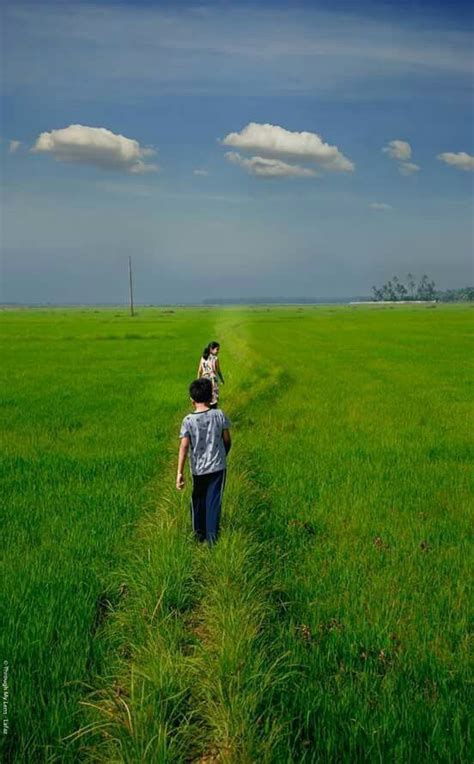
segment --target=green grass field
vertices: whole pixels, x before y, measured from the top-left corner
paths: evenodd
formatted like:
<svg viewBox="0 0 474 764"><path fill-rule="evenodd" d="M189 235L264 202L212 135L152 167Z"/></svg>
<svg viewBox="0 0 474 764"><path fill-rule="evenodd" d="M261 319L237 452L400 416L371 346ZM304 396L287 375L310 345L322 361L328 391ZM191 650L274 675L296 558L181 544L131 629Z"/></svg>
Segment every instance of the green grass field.
<svg viewBox="0 0 474 764"><path fill-rule="evenodd" d="M120 310L5 311L2 315L3 554L2 661L8 661L8 733L1 736L5 762L228 762L234 764L334 762L472 762L473 750L469 735L469 577L473 559L469 537L472 520L471 311L468 307L373 309L331 307L143 310L133 320ZM188 486L183 496L174 489L179 422L189 409L187 386L195 374L202 347L214 338L221 342L221 363L226 379L220 399L234 426L221 538L212 550L192 540Z"/></svg>

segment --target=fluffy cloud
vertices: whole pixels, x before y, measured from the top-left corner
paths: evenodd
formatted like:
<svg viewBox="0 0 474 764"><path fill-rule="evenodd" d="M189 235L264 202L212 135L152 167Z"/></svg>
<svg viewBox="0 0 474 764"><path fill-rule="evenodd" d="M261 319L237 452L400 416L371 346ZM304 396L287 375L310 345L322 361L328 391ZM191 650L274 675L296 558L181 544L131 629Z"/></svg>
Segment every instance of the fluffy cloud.
<svg viewBox="0 0 474 764"><path fill-rule="evenodd" d="M21 142L17 140L10 140L9 143L9 153L12 154L16 152L20 146Z"/></svg>
<svg viewBox="0 0 474 764"><path fill-rule="evenodd" d="M258 152L259 157L254 157L254 159L269 157L273 160L290 159L314 163L327 170L336 171L354 171L354 164L341 153L337 147L324 143L316 133L306 132L292 132L276 125L251 122L239 132L231 132L221 141L224 145L251 152ZM298 167L298 171L292 174L303 175L314 174L314 172L300 172L306 168ZM284 165L288 168L292 165ZM286 174L282 172L274 174Z"/></svg>
<svg viewBox="0 0 474 764"><path fill-rule="evenodd" d="M408 142L401 140L397 139L389 142L387 146L382 149L383 152L388 154L391 158L403 161L411 159L412 151L410 144Z"/></svg>
<svg viewBox="0 0 474 764"><path fill-rule="evenodd" d="M208 170L201 168L197 168L193 170L193 174L197 176L208 176L209 174Z"/></svg>
<svg viewBox="0 0 474 764"><path fill-rule="evenodd" d="M225 155L228 160L240 166L250 174L260 177L274 178L277 177L314 177L318 174L315 170L297 165L285 163L281 160L256 156L249 158L245 158L236 152L227 152Z"/></svg>
<svg viewBox="0 0 474 764"><path fill-rule="evenodd" d="M376 210L390 210L394 208L390 205L385 203L379 202L374 202L369 204L369 208Z"/></svg>
<svg viewBox="0 0 474 764"><path fill-rule="evenodd" d="M398 139L394 140L390 141L388 145L382 149L383 152L388 154L390 158L396 160L399 164L399 171L401 175L408 176L412 175L420 170L420 166L412 162L407 161L412 157L412 150L410 145L408 142Z"/></svg>
<svg viewBox="0 0 474 764"><path fill-rule="evenodd" d="M399 171L401 175L408 176L414 174L420 170L420 166L414 163L410 162L402 162L399 167Z"/></svg>
<svg viewBox="0 0 474 764"><path fill-rule="evenodd" d="M70 125L69 127L41 133L32 149L36 153L51 153L57 161L88 164L107 170L120 170L135 174L142 174L159 170L158 166L154 164L147 164L144 159L156 153L154 149L141 147L138 141L114 133L104 128L91 127L80 125Z"/></svg>
<svg viewBox="0 0 474 764"><path fill-rule="evenodd" d="M474 171L474 157L464 152L452 153L454 152L445 152L437 155L437 158L442 161L459 169L466 171Z"/></svg>

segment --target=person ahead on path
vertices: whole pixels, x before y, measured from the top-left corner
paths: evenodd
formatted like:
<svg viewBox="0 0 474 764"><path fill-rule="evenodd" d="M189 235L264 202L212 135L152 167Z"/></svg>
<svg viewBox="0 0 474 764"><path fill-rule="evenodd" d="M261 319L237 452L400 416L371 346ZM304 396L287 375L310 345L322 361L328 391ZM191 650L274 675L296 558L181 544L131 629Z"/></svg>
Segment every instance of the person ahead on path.
<svg viewBox="0 0 474 764"><path fill-rule="evenodd" d="M176 484L177 490L182 490L185 484L184 469L187 457L189 452L192 478L191 515L194 534L198 540L213 543L218 537L223 493L225 483L227 463L226 457L231 448L230 423L223 411L211 408L213 389L210 379L203 377L192 382L189 389L190 396L195 410L183 418L179 436L181 440L179 451Z"/></svg>
<svg viewBox="0 0 474 764"><path fill-rule="evenodd" d="M197 375L198 378L206 378L210 379L212 386L212 397L210 405L211 408L217 408L219 396L219 379L224 385L224 379L220 368L218 354L219 354L220 346L218 342L211 342L204 350L199 365Z"/></svg>

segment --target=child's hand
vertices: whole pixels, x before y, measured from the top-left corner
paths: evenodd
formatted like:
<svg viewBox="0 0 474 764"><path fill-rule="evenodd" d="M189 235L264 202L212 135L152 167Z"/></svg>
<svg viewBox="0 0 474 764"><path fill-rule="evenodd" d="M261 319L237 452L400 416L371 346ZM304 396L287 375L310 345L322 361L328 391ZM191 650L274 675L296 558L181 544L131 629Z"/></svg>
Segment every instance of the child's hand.
<svg viewBox="0 0 474 764"><path fill-rule="evenodd" d="M178 473L177 475L176 482L176 486L177 490L183 490L183 489L185 485L185 481L184 477L182 473Z"/></svg>

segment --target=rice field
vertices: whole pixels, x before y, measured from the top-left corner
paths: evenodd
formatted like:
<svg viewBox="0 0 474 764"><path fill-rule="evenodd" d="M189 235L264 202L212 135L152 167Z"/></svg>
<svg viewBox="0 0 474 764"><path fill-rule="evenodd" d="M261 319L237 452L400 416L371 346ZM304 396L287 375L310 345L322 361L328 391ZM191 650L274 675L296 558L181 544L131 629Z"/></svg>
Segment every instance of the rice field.
<svg viewBox="0 0 474 764"><path fill-rule="evenodd" d="M225 762L229 764L311 762L471 762L473 751L469 723L471 665L469 636L472 505L472 309L456 306L387 308L311 307L260 308L143 309L132 319L119 309L3 311L2 319L3 560L2 661L8 663L7 732L1 737L5 762ZM234 445L230 456L221 537L213 549L197 545L191 535L188 487L183 496L174 489L179 423L189 408L187 386L196 373L201 348L211 340L219 340L226 383L221 392L222 406L231 419Z"/></svg>

